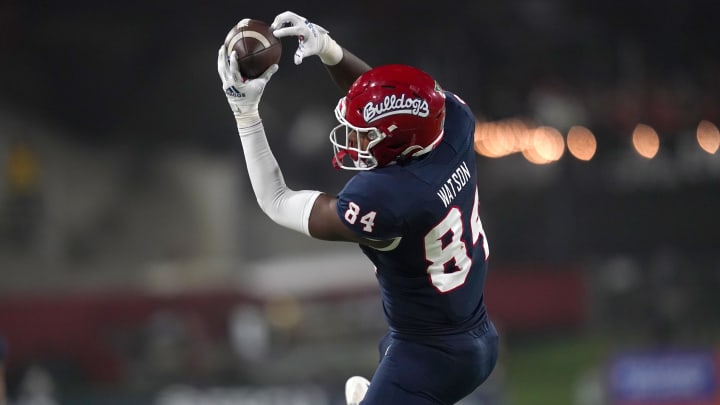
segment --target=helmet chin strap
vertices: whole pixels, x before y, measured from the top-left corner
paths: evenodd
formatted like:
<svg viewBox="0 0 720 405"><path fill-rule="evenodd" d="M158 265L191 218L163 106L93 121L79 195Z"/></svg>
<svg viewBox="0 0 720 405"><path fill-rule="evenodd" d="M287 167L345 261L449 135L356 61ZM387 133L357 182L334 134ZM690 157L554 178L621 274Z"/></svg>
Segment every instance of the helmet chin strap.
<svg viewBox="0 0 720 405"><path fill-rule="evenodd" d="M362 160L361 161L357 151L351 150L339 150L333 157L331 160L331 163L335 169L363 170L369 170L369 165ZM343 159L347 156L349 156L353 162L355 169L342 164Z"/></svg>
<svg viewBox="0 0 720 405"><path fill-rule="evenodd" d="M333 167L337 170L341 170L342 168L340 164L340 163L344 157L348 154L348 151L344 150L342 150L333 156L333 157L331 161Z"/></svg>
<svg viewBox="0 0 720 405"><path fill-rule="evenodd" d="M349 156L354 162L358 162L358 156L357 152L350 150L341 150L333 156L331 163L335 169L341 169L343 168L341 163L345 156Z"/></svg>

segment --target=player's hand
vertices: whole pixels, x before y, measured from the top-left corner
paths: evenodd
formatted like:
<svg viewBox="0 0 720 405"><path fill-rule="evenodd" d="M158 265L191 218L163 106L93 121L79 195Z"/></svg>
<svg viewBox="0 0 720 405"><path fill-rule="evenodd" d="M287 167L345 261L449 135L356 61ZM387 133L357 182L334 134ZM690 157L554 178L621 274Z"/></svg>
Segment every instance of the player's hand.
<svg viewBox="0 0 720 405"><path fill-rule="evenodd" d="M329 35L327 30L290 11L286 11L276 16L271 26L274 35L279 38L283 37L294 36L298 37L298 47L294 55L294 63L297 65L301 64L304 58L310 56L315 55L319 56L322 62L327 65L335 65L342 59L343 53L342 49Z"/></svg>
<svg viewBox="0 0 720 405"><path fill-rule="evenodd" d="M228 57L225 45L221 46L218 55L218 73L222 82L223 90L236 119L239 128L246 127L253 125L260 121L258 109L260 100L264 91L266 85L272 76L279 68L278 64L271 65L263 74L256 78L252 79L247 79L242 76L239 69L235 51Z"/></svg>

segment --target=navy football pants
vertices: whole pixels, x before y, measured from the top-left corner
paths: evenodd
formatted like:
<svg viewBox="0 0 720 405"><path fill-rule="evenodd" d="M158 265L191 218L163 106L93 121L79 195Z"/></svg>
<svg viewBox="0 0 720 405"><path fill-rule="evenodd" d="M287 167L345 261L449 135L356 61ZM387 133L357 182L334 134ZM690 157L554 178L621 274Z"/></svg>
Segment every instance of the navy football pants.
<svg viewBox="0 0 720 405"><path fill-rule="evenodd" d="M379 346L381 359L362 405L397 405L454 404L471 393L488 378L497 361L498 353L498 334L493 324L489 320L476 330L462 334L443 337L433 337L422 340L406 340L394 337L389 333L382 339Z"/></svg>

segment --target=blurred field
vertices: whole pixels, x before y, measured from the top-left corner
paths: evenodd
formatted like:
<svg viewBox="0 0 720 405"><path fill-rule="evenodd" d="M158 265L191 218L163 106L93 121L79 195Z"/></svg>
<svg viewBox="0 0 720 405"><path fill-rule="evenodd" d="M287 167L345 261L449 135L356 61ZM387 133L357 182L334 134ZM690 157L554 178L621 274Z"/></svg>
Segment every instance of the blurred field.
<svg viewBox="0 0 720 405"><path fill-rule="evenodd" d="M581 386L589 379L600 376L601 370L611 350L609 344L603 339L568 334L564 336L545 337L517 342L510 344L505 356L505 365L508 405L580 405L578 398L582 389L593 389ZM592 381L599 384L603 381ZM591 391L587 395L594 395Z"/></svg>

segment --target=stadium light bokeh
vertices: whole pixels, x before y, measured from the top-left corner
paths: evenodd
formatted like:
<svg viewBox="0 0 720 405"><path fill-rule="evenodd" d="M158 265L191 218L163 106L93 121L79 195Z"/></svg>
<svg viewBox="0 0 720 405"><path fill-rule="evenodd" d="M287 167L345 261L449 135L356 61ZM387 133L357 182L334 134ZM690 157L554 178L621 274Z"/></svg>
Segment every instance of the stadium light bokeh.
<svg viewBox="0 0 720 405"><path fill-rule="evenodd" d="M699 123L696 134L698 143L703 150L711 154L715 154L720 146L720 132L717 127L711 121L703 120Z"/></svg>
<svg viewBox="0 0 720 405"><path fill-rule="evenodd" d="M570 128L565 136L556 128L549 126L537 126L519 117L496 121L477 121L475 128L475 152L482 156L493 158L501 158L518 152L529 162L540 165L556 162L563 157L566 146L570 155L581 161L590 161L596 156L599 141L590 129L581 125L575 125ZM639 122L633 130L631 136L631 143L636 153L647 159L653 159L659 152L661 147L660 136L652 126ZM715 154L720 147L720 131L715 124L707 120L701 120L697 126L696 137L698 145L708 154Z"/></svg>
<svg viewBox="0 0 720 405"><path fill-rule="evenodd" d="M660 142L659 137L655 129L648 125L644 124L638 124L633 131L632 136L632 140L633 146L638 154L645 158L650 159L654 158L658 153L660 146Z"/></svg>
<svg viewBox="0 0 720 405"><path fill-rule="evenodd" d="M597 147L597 141L593 133L587 128L583 126L572 126L568 132L567 137L567 142L568 152L576 158L583 161L590 161L596 153Z"/></svg>

